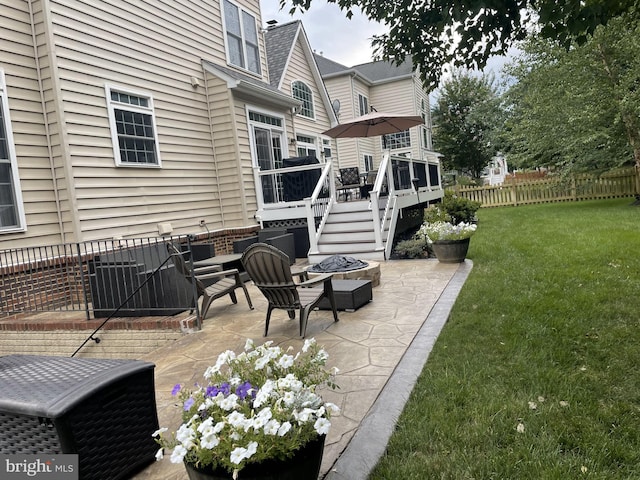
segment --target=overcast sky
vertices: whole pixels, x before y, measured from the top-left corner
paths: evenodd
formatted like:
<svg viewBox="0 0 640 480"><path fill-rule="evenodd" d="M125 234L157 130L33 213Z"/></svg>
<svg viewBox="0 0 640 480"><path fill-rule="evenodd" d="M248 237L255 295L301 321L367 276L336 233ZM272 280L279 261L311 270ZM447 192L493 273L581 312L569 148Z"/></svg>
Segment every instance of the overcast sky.
<svg viewBox="0 0 640 480"><path fill-rule="evenodd" d="M351 66L372 61L372 50L370 46L370 40L373 35L385 32L385 27L377 23L371 22L362 14L356 14L350 19L334 4L329 4L322 0L313 0L309 11L303 14L290 15L287 10L279 11L279 0L261 0L262 21L277 20L279 24L287 23L295 19L302 20L306 32L312 48L317 52L332 60L347 66Z"/></svg>
<svg viewBox="0 0 640 480"><path fill-rule="evenodd" d="M304 14L297 13L292 17L287 10L279 11L279 0L260 0L263 22L276 19L280 25L296 19L302 20L306 32L313 50L323 55L327 58L347 66L352 66L373 61L373 53L370 45L371 37L376 34L384 33L386 29L383 25L369 21L367 17L357 11L351 19L347 19L345 13L335 4L329 4L323 0L313 0L310 9ZM499 79L500 71L505 62L505 57L495 57L489 60L486 71L493 71L494 75Z"/></svg>

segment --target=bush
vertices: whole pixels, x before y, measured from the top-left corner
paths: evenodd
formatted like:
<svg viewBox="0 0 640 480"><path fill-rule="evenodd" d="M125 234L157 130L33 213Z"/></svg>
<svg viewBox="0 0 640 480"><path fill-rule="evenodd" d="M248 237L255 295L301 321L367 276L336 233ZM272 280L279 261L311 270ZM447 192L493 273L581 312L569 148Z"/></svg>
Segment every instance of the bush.
<svg viewBox="0 0 640 480"><path fill-rule="evenodd" d="M431 223L438 221L447 221L455 225L461 222L467 223L476 221L475 215L481 204L480 202L472 201L460 196L455 195L454 191L447 190L440 204L435 206L439 211L438 213L430 212L430 207L425 214L425 221ZM444 215L445 217L448 215L449 218L438 218Z"/></svg>
<svg viewBox="0 0 640 480"><path fill-rule="evenodd" d="M415 237L410 239L399 241L395 247L394 252L398 257L407 259L424 258L429 258L429 249L424 239Z"/></svg>

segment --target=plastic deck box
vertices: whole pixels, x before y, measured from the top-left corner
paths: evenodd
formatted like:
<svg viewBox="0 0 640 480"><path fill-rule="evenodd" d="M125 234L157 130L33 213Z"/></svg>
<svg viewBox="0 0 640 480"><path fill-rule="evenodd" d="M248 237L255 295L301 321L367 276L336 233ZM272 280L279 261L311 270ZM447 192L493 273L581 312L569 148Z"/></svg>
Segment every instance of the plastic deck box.
<svg viewBox="0 0 640 480"><path fill-rule="evenodd" d="M154 363L128 360L92 359L27 355L0 356L0 454L78 454L80 479L126 479L153 461L158 447L151 435L158 427L154 385Z"/></svg>
<svg viewBox="0 0 640 480"><path fill-rule="evenodd" d="M332 284L337 310L354 311L361 307L372 300L372 285L370 280L332 280ZM331 306L328 298L323 298L318 305L318 308L324 310L330 310Z"/></svg>

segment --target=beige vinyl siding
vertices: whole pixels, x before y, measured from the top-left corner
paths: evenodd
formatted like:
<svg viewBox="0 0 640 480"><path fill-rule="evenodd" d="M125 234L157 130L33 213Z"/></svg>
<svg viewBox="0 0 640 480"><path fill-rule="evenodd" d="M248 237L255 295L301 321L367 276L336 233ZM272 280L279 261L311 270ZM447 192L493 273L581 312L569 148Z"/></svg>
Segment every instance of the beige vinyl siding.
<svg viewBox="0 0 640 480"><path fill-rule="evenodd" d="M28 2L5 1L0 2L2 17L2 33L0 33L0 50L2 54L0 61L0 68L4 70L6 83L10 117L16 153L27 231L10 233L0 233L0 248L12 248L57 243L62 241L54 192L51 167L45 134L44 119L38 81L30 15ZM37 14L37 2L33 2ZM68 221L69 215L63 216Z"/></svg>
<svg viewBox="0 0 640 480"><path fill-rule="evenodd" d="M375 85L371 90L372 94L371 102L379 111L409 115L420 115L416 89L412 78L408 78L402 80ZM414 158L421 158L421 145L418 127L410 129L411 141L411 156Z"/></svg>
<svg viewBox="0 0 640 480"><path fill-rule="evenodd" d="M218 0L185 2L148 1L144 2L59 0L51 3L52 18L60 89L66 124L66 139L77 199L77 213L84 240L125 236L157 236L157 223L170 222L174 233L200 232L199 219L205 218L210 229L223 224L217 194L213 147L201 63L202 58L222 63L226 61ZM104 84L135 94L147 93L152 95L162 168L115 166ZM191 77L197 77L201 87L192 88Z"/></svg>
<svg viewBox="0 0 640 480"><path fill-rule="evenodd" d="M325 80L325 85L329 94L331 102L339 99L341 106L338 118L338 123L343 123L353 118L354 111L352 101L352 90L351 77L347 76L341 76ZM339 162L338 166L343 168L356 165L357 153L357 145L355 140L351 139L335 139L336 148L333 153L335 161Z"/></svg>
<svg viewBox="0 0 640 480"><path fill-rule="evenodd" d="M216 227L221 228L256 223L247 217L251 211L251 218L256 209L255 190L253 183L253 174L251 168L251 157L249 152L249 145L247 136L244 103L234 99L224 82L210 74L208 82L210 101L210 108L213 130L217 178L216 183L220 190L217 199L218 211Z"/></svg>
<svg viewBox="0 0 640 480"><path fill-rule="evenodd" d="M303 81L311 90L313 97L314 114L315 118L311 119L297 114L294 121L296 129L305 132L315 132L318 134L330 128L330 120L321 96L320 86L318 86L310 68L309 64L313 59L308 60L301 45L301 41L300 36L294 45L289 65L285 75L282 90L287 94L292 96L292 82L297 81Z"/></svg>

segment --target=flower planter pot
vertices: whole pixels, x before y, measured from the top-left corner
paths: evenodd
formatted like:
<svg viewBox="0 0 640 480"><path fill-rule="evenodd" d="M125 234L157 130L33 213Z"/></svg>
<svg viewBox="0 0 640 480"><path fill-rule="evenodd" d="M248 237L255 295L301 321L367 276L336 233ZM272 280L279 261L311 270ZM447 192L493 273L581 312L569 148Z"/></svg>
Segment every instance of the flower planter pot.
<svg viewBox="0 0 640 480"><path fill-rule="evenodd" d="M317 479L319 475L326 436L323 435L309 442L296 452L293 457L286 460L269 460L254 464L249 464L239 472L238 480L298 480L302 479L309 480ZM222 469L200 468L184 463L190 480L216 480L231 479L233 475Z"/></svg>
<svg viewBox="0 0 640 480"><path fill-rule="evenodd" d="M433 250L438 260L443 263L460 263L464 261L469 247L470 238L459 240L438 240L433 242L432 245Z"/></svg>

